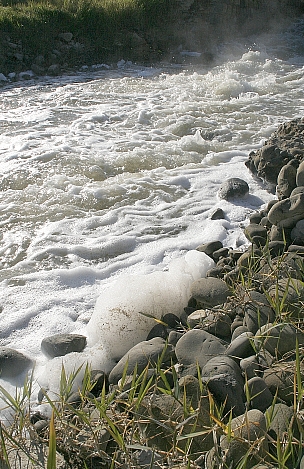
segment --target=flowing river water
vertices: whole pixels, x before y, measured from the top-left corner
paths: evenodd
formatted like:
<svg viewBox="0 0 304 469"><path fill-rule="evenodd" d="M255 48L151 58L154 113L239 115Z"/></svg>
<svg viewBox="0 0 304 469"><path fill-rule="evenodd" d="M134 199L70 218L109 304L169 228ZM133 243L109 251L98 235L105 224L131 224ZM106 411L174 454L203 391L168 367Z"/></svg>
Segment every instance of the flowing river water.
<svg viewBox="0 0 304 469"><path fill-rule="evenodd" d="M112 298L127 302L143 291L148 302L158 301L170 310L170 300L162 289L162 277L154 279L153 273L179 272L178 279L173 273L169 280L172 295L184 301L187 294L179 298L183 277L196 262L194 258L185 267L184 256L203 242L221 240L225 246L245 248L246 242L242 229L250 212L260 208L275 196L250 174L244 164L249 152L260 147L280 123L304 115L304 21L299 21L284 30L257 38L223 44L218 51L217 61L212 67L160 65L156 67L143 67L121 61L115 69L99 66L94 70L60 78L46 78L9 84L0 91L0 343L25 353L37 362L37 381L40 386L56 367L40 351L41 339L52 334L80 332L88 336L89 356L94 356L94 346L104 341L98 322L102 307L92 316L97 299L108 308ZM250 195L243 200L229 202L219 199L217 194L221 183L230 177L241 177L249 183ZM114 326L109 340L116 351L115 358L125 351L116 339ZM212 221L210 217L216 208L224 209L226 219ZM132 344L141 339L136 321L128 341ZM7 388L16 384L2 381ZM108 367L105 357L101 366Z"/></svg>

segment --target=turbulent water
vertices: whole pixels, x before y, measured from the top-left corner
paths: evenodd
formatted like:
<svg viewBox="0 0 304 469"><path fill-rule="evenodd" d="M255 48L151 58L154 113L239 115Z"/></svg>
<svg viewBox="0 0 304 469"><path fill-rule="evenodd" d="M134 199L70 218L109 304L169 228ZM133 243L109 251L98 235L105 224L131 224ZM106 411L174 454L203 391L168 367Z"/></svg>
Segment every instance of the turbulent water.
<svg viewBox="0 0 304 469"><path fill-rule="evenodd" d="M121 61L115 69L99 66L93 71L56 79L43 79L10 84L1 89L0 112L0 308L0 344L15 347L51 370L53 365L39 352L42 337L61 332L80 332L88 335L88 342L97 343L91 337L97 323L90 321L98 296L109 288L113 297L127 291L127 296L137 295L134 289L129 291L128 275L143 274L135 289L140 290L151 272L167 272L169 265L203 242L220 239L225 246L240 247L246 244L242 229L248 215L273 198L263 185L251 177L244 164L249 152L260 147L281 122L304 115L304 22L300 21L283 31L240 42L225 44L218 50L217 62L212 68L175 66L143 67ZM226 202L216 196L221 183L229 177L241 177L249 183L250 195L242 201ZM210 221L211 214L218 206L224 210L226 219ZM185 266L176 264L176 269L185 270ZM151 297L161 295L157 289Z"/></svg>

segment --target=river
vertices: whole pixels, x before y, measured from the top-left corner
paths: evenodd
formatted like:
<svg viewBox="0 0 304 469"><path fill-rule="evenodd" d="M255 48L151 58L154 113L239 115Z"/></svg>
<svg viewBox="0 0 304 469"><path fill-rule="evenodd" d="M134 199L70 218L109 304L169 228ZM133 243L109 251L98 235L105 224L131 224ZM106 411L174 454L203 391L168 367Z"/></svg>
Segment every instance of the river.
<svg viewBox="0 0 304 469"><path fill-rule="evenodd" d="M160 64L156 67L145 67L120 61L116 67L97 66L92 70L58 78L44 78L8 84L1 89L0 134L0 343L23 352L37 362L37 383L51 386L56 366L41 353L40 344L43 337L64 332L79 332L88 336L89 347L86 357L92 357L100 334L101 349L104 339L96 318L90 321L98 298L105 296L105 306L109 307L112 297L126 301L144 290L147 299L163 297L160 301L170 310L170 298L165 299L160 280L152 281L153 274L177 271L182 275L177 279L173 274L169 281L178 297L185 272L185 256L203 242L221 240L225 246L244 249L247 243L242 230L250 213L259 209L274 197L261 182L255 180L244 165L250 151L260 147L280 123L304 115L304 21L299 21L283 31L224 44L220 47L213 67ZM222 201L217 194L222 182L230 177L239 177L249 182L250 194L247 198L233 202ZM225 220L210 220L215 208L223 208ZM117 348L117 357L121 352L113 329L111 333L112 348ZM140 337L135 324L130 340L138 341ZM8 390L17 383L1 382ZM107 369L107 360L103 358L100 364ZM190 257L191 266L197 261Z"/></svg>

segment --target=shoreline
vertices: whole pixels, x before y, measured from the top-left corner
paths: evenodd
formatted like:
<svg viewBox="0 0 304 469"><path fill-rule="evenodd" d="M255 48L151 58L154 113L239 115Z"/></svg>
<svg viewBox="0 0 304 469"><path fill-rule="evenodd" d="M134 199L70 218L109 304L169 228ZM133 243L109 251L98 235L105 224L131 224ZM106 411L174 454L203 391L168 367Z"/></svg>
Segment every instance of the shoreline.
<svg viewBox="0 0 304 469"><path fill-rule="evenodd" d="M288 434L295 451L287 457L286 467L297 468L301 457L301 440L297 433L301 424L302 398L300 353L304 344L302 325L304 292L303 281L303 265L304 241L302 227L304 218L303 201L304 172L302 147L296 143L303 138L304 119L298 119L281 125L260 150L251 153L246 165L253 174L274 183L274 162L276 171L276 189L279 199L269 204L266 210L252 215L244 233L251 244L246 252L231 251L216 240L196 248L211 258L216 265L205 277L194 282L191 288L191 295L180 319L171 314L161 318L150 332L146 339L124 355L108 376L101 370L86 376L81 392L72 393L69 384L62 388L55 425L57 437L57 450L68 460L63 467L81 467L84 459L92 468L109 467L114 458L119 465L125 463L132 467L145 467L135 459L146 456L148 468L156 460L155 467L175 467L173 461L181 468L191 467L218 468L222 461L221 453L225 455L226 464L236 467L243 458L248 467L258 467L258 462L263 461L265 467L278 467L269 455L275 455L277 440ZM39 443L44 445L48 438L50 422L45 415L37 413L28 417L36 432ZM83 339L68 335L55 343L49 340L48 351L67 350L67 342L73 346L67 352L77 352L85 346ZM222 187L222 198L241 197L247 193L247 186L242 182ZM91 429L85 430L87 414L90 420ZM79 441L88 443L81 454ZM117 437L121 432L126 436L125 444ZM42 389L40 397L48 400L46 391ZM256 438L264 442L257 449L255 445ZM241 430L243 419L247 419L245 431ZM241 444L236 449L232 442L240 440ZM126 445L142 445L140 450ZM248 439L245 434L250 431L254 435ZM74 419L81 419L75 429ZM97 451L92 441L98 439ZM104 433L100 440L100 424ZM294 378L297 386L294 393ZM224 216L219 211L216 216Z"/></svg>

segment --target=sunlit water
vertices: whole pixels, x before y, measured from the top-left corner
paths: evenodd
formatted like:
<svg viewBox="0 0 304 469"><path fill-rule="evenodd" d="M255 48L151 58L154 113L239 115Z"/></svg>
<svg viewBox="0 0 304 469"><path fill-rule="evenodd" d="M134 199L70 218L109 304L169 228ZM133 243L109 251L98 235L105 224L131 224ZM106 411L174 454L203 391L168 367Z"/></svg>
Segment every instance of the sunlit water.
<svg viewBox="0 0 304 469"><path fill-rule="evenodd" d="M40 344L43 337L61 332L80 332L86 334L93 347L97 339L89 336L97 324L87 326L99 295L108 291L116 297L115 282L120 279L117 294L135 295L134 288L129 290L128 275L143 274L137 283L139 291L151 272L167 272L169 265L203 242L221 240L225 246L244 247L246 242L242 229L249 214L274 198L263 185L252 178L244 164L249 152L259 148L280 123L303 115L304 103L304 22L298 22L287 31L242 43L225 44L219 51L218 63L211 68L161 66L154 68L126 64L114 70L104 68L74 76L11 84L1 90L0 110L0 281L0 343L18 349L37 361L37 369L45 365L44 371L36 376L39 384L45 379L41 376L52 369L53 364L40 353ZM221 183L230 177L241 177L249 183L251 193L246 199L230 202L220 200L217 195ZM224 210L227 219L211 221L210 216L218 206ZM154 297L161 296L156 285ZM183 271L184 267L176 263L176 268ZM110 333L115 344L115 330Z"/></svg>

